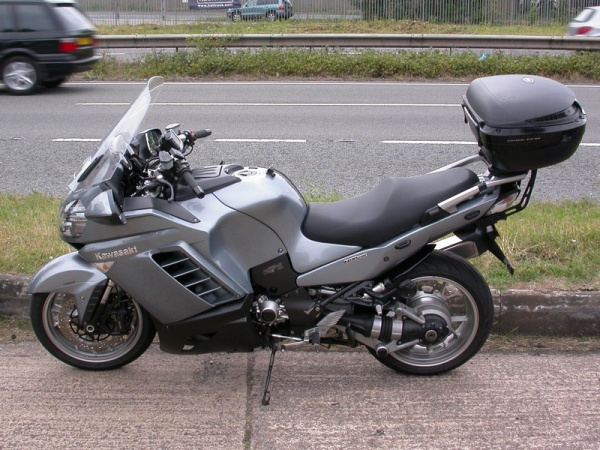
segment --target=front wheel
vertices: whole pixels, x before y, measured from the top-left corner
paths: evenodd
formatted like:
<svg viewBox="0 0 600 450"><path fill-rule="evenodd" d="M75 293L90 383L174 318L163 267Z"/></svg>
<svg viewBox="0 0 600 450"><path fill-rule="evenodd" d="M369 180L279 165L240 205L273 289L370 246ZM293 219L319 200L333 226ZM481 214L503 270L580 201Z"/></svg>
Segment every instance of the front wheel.
<svg viewBox="0 0 600 450"><path fill-rule="evenodd" d="M119 290L111 294L111 299L93 325L80 323L74 295L60 293L36 294L32 295L30 315L33 328L40 342L53 356L66 363L77 368L91 370L106 370L119 368L133 361L143 354L152 342L156 332L151 317L137 303L123 292Z"/></svg>
<svg viewBox="0 0 600 450"><path fill-rule="evenodd" d="M442 373L454 369L469 360L481 349L488 337L493 324L494 310L492 296L488 286L481 274L465 260L453 254L434 252L406 276L416 284L417 294L408 301L408 305L424 311L440 311L441 316L448 318L448 334L439 338L434 342L421 342L385 356L378 356L373 349L368 349L381 363L399 372L420 375L430 375Z"/></svg>

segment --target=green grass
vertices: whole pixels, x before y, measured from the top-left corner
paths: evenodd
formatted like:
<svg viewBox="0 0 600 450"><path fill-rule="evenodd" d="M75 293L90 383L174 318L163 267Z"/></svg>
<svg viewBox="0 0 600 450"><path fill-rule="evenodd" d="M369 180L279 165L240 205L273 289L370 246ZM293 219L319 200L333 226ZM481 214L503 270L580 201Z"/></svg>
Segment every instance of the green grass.
<svg viewBox="0 0 600 450"><path fill-rule="evenodd" d="M427 50L418 52L404 51L384 53L368 50L351 55L332 48L310 51L298 49L263 49L259 51L246 50L233 53L218 46L218 42L200 41L195 51L173 53L161 52L151 53L132 61L120 61L112 57L106 57L91 71L82 76L88 79L101 80L145 79L159 74L169 80L205 79L245 77L255 79L277 79L281 77L300 77L304 78L409 80L422 79L458 79L469 80L483 76L519 73L544 76L564 81L600 81L600 53L582 52L557 55L511 55L500 52L490 53L486 59L480 60L480 53L468 52L455 52L451 54L445 51Z"/></svg>
<svg viewBox="0 0 600 450"><path fill-rule="evenodd" d="M499 243L515 266L517 271L513 277L508 275L503 265L492 256L488 254L473 261L482 272L491 285L499 289L504 289L524 283L568 289L600 289L600 205L588 202L568 203L557 204L535 204L498 225L501 236ZM0 194L0 273L32 274L52 259L72 250L59 239L57 212L61 201L38 194L23 196ZM337 201L340 197L335 193L326 193L312 186L304 195L310 202Z"/></svg>
<svg viewBox="0 0 600 450"><path fill-rule="evenodd" d="M61 241L58 234L58 211L61 201L38 194L20 196L0 194L0 273L27 274L33 274L42 266L52 259L69 251L70 247Z"/></svg>
<svg viewBox="0 0 600 450"><path fill-rule="evenodd" d="M469 80L482 76L518 73L546 76L566 82L592 82L600 80L600 54L592 52L575 52L551 56L542 54L510 55L499 51L491 52L485 60L479 61L483 51L466 52L427 50L417 52L403 51L381 53L369 50L350 55L333 48L318 50L267 48L232 52L221 47L224 40L234 41L239 34L270 34L295 33L299 34L334 33L429 34L541 35L552 36L565 34L566 25L532 26L496 26L437 24L403 21L291 21L274 22L261 21L236 24L226 21L210 21L187 25L163 26L147 25L125 26L100 26L100 34L222 34L231 36L226 38L194 38L197 51L158 52L140 57L132 61L120 61L112 57L106 57L90 71L81 76L93 80L143 80L159 74L169 81L178 80L228 78L275 79L283 77L317 78L354 80L359 79L411 80L420 79L460 79Z"/></svg>
<svg viewBox="0 0 600 450"><path fill-rule="evenodd" d="M600 207L596 204L585 202L573 203L569 202L558 205L535 204L518 214L499 224L498 229L501 236L498 242L516 268L515 276L511 277L500 263L492 256L487 254L474 263L486 276L490 284L500 289L519 283L535 283L567 288L574 287L594 289L600 288L600 253L598 249L600 245Z"/></svg>
<svg viewBox="0 0 600 450"><path fill-rule="evenodd" d="M352 21L303 20L279 21L273 23L266 21L247 21L237 24L225 20L221 21L199 21L195 24L162 26L150 24L140 25L98 26L98 30L101 35L164 34L326 34L367 33L384 34L463 34L486 35L536 35L549 36L564 35L566 31L566 25L548 25L544 26L522 25L508 26L476 25L438 24L424 22L402 21L366 21L362 20Z"/></svg>

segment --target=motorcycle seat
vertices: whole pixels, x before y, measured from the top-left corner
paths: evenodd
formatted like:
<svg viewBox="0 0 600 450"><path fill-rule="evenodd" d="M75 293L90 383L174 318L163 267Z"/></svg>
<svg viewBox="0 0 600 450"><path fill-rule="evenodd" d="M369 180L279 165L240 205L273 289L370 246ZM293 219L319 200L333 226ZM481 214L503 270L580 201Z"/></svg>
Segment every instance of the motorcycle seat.
<svg viewBox="0 0 600 450"><path fill-rule="evenodd" d="M373 189L361 195L345 200L329 203L310 203L302 228L304 235L311 240L335 244L365 247L373 247L409 230L419 223L425 212L445 200L479 183L478 177L472 170L460 167L434 173L406 178L388 178Z"/></svg>

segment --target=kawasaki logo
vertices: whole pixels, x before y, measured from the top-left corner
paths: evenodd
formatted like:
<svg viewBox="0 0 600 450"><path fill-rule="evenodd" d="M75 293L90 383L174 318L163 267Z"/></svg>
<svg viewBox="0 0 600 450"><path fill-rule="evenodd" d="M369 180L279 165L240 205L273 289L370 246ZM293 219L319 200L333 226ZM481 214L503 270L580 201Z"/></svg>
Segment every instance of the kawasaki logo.
<svg viewBox="0 0 600 450"><path fill-rule="evenodd" d="M121 249L108 252L97 252L94 254L97 261L109 260L120 257L132 255L138 253L137 246L133 246L123 249Z"/></svg>

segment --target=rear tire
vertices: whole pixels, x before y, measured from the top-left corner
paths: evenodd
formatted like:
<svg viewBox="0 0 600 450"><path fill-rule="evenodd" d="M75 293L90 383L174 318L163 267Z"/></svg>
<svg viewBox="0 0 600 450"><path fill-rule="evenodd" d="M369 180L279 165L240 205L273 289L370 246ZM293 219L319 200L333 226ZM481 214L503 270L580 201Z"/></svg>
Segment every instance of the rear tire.
<svg viewBox="0 0 600 450"><path fill-rule="evenodd" d="M152 342L156 332L151 317L132 299L124 294L122 305L127 305L119 310L114 310L115 320L107 319L104 324L110 326L114 324L117 331L116 320L128 322L127 332L110 334L103 332L87 333L83 326L77 326L78 316L74 296L70 294L32 294L30 315L33 328L41 344L54 356L65 363L77 368L89 370L108 370L118 368L130 363L143 354Z"/></svg>
<svg viewBox="0 0 600 450"><path fill-rule="evenodd" d="M478 271L464 259L450 253L434 252L408 274L405 279L412 279L418 287L418 292L415 298L429 298L436 302L443 302L451 317L450 334L434 344L426 344L422 342L406 349L395 352L383 357L378 356L373 349L368 349L381 363L399 372L416 375L434 375L455 369L469 360L481 349L488 337L493 325L494 311L492 296L487 283Z"/></svg>
<svg viewBox="0 0 600 450"><path fill-rule="evenodd" d="M21 56L17 56L6 61L2 67L2 79L7 88L12 94L19 95L27 95L32 93L36 88L39 82L39 69L34 61L27 57Z"/></svg>

